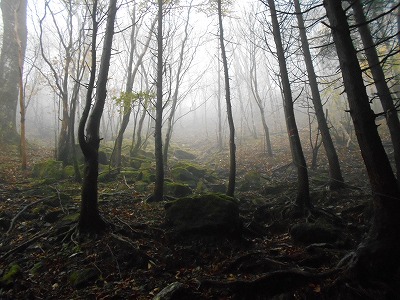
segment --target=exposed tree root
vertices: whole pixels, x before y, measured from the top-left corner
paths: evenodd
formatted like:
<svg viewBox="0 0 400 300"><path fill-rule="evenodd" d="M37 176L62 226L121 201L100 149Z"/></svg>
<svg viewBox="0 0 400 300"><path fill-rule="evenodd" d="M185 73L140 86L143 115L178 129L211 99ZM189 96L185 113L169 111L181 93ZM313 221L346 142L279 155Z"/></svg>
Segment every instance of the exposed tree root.
<svg viewBox="0 0 400 300"><path fill-rule="evenodd" d="M318 282L338 272L338 268L329 272L317 274L303 271L298 269L292 269L288 270L280 270L267 273L253 280L222 281L206 280L201 283L199 289L217 288L218 289L227 289L233 293L239 299L266 299L269 297L296 289L310 283Z"/></svg>

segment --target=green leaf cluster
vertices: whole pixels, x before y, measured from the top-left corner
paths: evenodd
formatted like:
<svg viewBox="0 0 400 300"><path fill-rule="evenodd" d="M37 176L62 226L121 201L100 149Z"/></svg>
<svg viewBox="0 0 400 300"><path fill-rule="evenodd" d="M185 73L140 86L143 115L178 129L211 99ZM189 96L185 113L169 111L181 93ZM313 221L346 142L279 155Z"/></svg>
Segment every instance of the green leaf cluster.
<svg viewBox="0 0 400 300"><path fill-rule="evenodd" d="M121 92L120 96L118 97L114 97L114 99L118 105L119 105L125 108L128 107L135 105L135 103L139 101L142 102L146 102L150 100L155 98L155 93L148 91L140 91L136 92L134 91L132 92Z"/></svg>

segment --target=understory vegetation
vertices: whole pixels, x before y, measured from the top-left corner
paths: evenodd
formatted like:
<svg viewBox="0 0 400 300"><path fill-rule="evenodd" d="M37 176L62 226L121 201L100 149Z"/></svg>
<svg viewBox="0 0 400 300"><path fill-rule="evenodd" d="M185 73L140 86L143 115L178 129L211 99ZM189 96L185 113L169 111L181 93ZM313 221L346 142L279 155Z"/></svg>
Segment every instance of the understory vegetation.
<svg viewBox="0 0 400 300"><path fill-rule="evenodd" d="M346 188L333 191L327 189L328 175L325 155L320 154L317 169L310 171L311 199L313 207L306 216L297 213L292 208L296 192L296 171L291 162L284 134L273 136L277 145L274 157L266 157L259 140L249 139L238 145L237 193L234 198L223 195L226 185L228 157L228 150L207 149L204 142L193 146L174 144L165 179L165 202L151 202L149 197L154 179L154 159L150 152L144 151L133 158L123 157L123 166L119 173L108 166L106 161L100 166L99 187L99 210L109 226L104 233L93 237L80 235L76 229L80 203L80 185L74 182L71 168L54 161L50 150L33 144L29 145L30 157L28 171L19 170L18 148L11 146L1 146L0 203L0 299L51 298L86 299L340 299L393 299L398 295L399 279L394 277L392 282L381 283L342 281L343 265L368 232L373 212L369 184L358 148L339 147L338 151L346 183ZM106 144L101 147L106 159L110 155Z"/></svg>

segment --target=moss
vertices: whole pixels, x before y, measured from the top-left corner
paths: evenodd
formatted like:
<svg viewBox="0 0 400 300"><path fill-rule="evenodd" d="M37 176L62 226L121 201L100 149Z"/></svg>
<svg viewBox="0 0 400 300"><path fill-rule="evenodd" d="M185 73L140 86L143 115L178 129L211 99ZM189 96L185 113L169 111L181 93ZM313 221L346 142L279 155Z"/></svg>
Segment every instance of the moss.
<svg viewBox="0 0 400 300"><path fill-rule="evenodd" d="M189 195L192 194L192 190L189 186L189 185L183 183L171 182L166 181L165 184L165 190L166 194L169 194L175 197L184 197Z"/></svg>
<svg viewBox="0 0 400 300"><path fill-rule="evenodd" d="M47 183L52 182L58 181L64 177L64 174L63 165L61 161L51 160L46 160L48 161L44 161L37 163L33 166L32 175L35 178L45 179Z"/></svg>
<svg viewBox="0 0 400 300"><path fill-rule="evenodd" d="M37 262L39 263L35 263L33 267L30 270L30 274L35 275L42 271L43 269L44 271L44 266L43 262Z"/></svg>
<svg viewBox="0 0 400 300"><path fill-rule="evenodd" d="M80 213L73 213L75 214L70 214L63 217L62 219L63 221L72 222L77 222L79 219Z"/></svg>
<svg viewBox="0 0 400 300"><path fill-rule="evenodd" d="M64 173L66 177L74 177L75 171L73 166L72 165L68 165L64 167Z"/></svg>
<svg viewBox="0 0 400 300"><path fill-rule="evenodd" d="M97 269L93 268L89 268L87 269L79 270L75 271L70 274L69 279L72 285L76 288L83 288L87 286L92 282L96 280L100 277L100 273Z"/></svg>
<svg viewBox="0 0 400 300"><path fill-rule="evenodd" d="M20 274L21 276L21 269L19 265L17 264L13 264L9 267L11 268L4 274L0 280L0 285L3 286L9 286L13 284L13 283Z"/></svg>

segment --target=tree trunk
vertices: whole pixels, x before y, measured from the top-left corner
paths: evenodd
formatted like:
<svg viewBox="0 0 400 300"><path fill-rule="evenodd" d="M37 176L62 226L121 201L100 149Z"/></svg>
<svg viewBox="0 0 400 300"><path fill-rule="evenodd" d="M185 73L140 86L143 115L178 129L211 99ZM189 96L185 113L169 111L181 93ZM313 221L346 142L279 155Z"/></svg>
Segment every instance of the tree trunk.
<svg viewBox="0 0 400 300"><path fill-rule="evenodd" d="M163 32L162 28L163 22L163 0L158 0L158 12L157 49L157 89L156 110L155 127L154 131L155 143L156 176L155 181L154 192L153 196L155 201L159 201L163 200L164 192L164 169L163 156L162 133L163 102L163 36Z"/></svg>
<svg viewBox="0 0 400 300"><path fill-rule="evenodd" d="M384 110L387 124L390 134L393 146L398 185L400 186L400 123L396 108L394 104L393 99L384 74L380 62L367 22L363 9L361 1L357 0L352 3L355 20L359 24L358 29L364 46L365 52L371 71L380 101Z"/></svg>
<svg viewBox="0 0 400 300"><path fill-rule="evenodd" d="M319 129L321 134L322 142L328 159L330 179L329 185L330 189L336 189L344 186L344 182L340 167L339 160L332 140L324 113L316 76L313 65L304 23L299 2L299 0L295 0L294 2L300 34L302 48L306 66L309 83L311 89L313 105L314 107Z"/></svg>
<svg viewBox="0 0 400 300"><path fill-rule="evenodd" d="M173 127L175 120L175 115L178 102L178 98L180 85L183 77L182 71L184 59L184 53L187 42L189 35L188 29L189 25L189 21L191 9L191 3L187 12L185 27L184 30L184 35L181 46L179 56L178 67L176 77L175 85L172 97L172 101L170 113L168 117L167 123L167 127L165 136L164 149L164 166L167 167L168 157L168 152L170 143L172 136L173 131Z"/></svg>
<svg viewBox="0 0 400 300"><path fill-rule="evenodd" d="M0 140L1 142L18 144L19 140L19 136L16 127L16 111L18 103L18 84L20 76L19 63L19 56L18 45L15 32L16 21L15 12L18 17L18 22L23 26L19 26L19 32L21 39L21 43L23 47L23 55L25 51L27 35L26 28L23 24L26 24L26 0L2 0L0 4L3 22L3 33L2 46L0 58Z"/></svg>
<svg viewBox="0 0 400 300"><path fill-rule="evenodd" d="M135 33L136 28L135 23L135 19L133 20L134 26L132 27L131 40L131 46L128 67L128 77L125 92L130 94L133 90L133 86L136 75L141 64L142 64L143 58L148 49L151 39L151 38L157 19L155 18L151 25L148 36L145 43L143 50L138 57L135 65L133 68L133 54L135 51L135 47L136 42ZM121 162L122 148L123 136L127 127L128 126L132 110L132 103L124 104L123 118L118 132L111 161L112 161L113 165L117 167L118 171L121 167Z"/></svg>
<svg viewBox="0 0 400 300"><path fill-rule="evenodd" d="M292 156L293 161L297 169L298 180L297 195L295 204L300 210L311 207L309 189L308 171L299 135L295 118L292 96L284 52L281 38L274 0L268 0L269 7L271 11L271 15L273 31L273 34L276 46L279 63L281 80L282 84L284 105L284 111Z"/></svg>
<svg viewBox="0 0 400 300"><path fill-rule="evenodd" d="M26 12L27 1L20 1L19 6L14 12L15 30L15 38L17 42L18 47L19 81L19 91L20 113L20 142L21 164L22 169L26 171L27 165L27 159L26 136L25 122L26 110L25 97L24 92L23 75L23 71L24 61L27 39Z"/></svg>
<svg viewBox="0 0 400 300"><path fill-rule="evenodd" d="M218 8L219 30L219 36L221 52L225 83L225 93L227 110L227 114L229 129L229 152L230 164L228 184L226 195L233 197L234 195L236 175L236 155L235 134L235 130L232 111L230 89L229 75L228 68L228 64L226 54L224 36L222 18L222 8L221 1L223 0L218 0Z"/></svg>
<svg viewBox="0 0 400 300"><path fill-rule="evenodd" d="M92 14L93 21L92 44L92 67L85 108L79 126L79 140L82 151L85 157L85 168L82 186L81 210L78 227L81 232L96 233L105 229L105 223L99 214L98 205L98 191L97 187L98 171L98 152L100 140L99 133L100 122L104 107L107 92L106 88L111 55L112 44L114 32L114 25L117 8L116 5L117 0L110 0L102 54L97 82L95 103L89 117L89 115L95 79L96 51L96 42L97 28L98 24L96 19L97 7L97 1L95 0L93 5ZM86 139L83 131L87 120L86 135Z"/></svg>
<svg viewBox="0 0 400 300"><path fill-rule="evenodd" d="M351 117L353 121L356 135L369 178L373 194L374 216L370 230L366 239L359 247L350 270L360 277L391 277L397 270L400 265L400 220L398 216L400 209L400 203L398 186L387 156L384 149L375 124L375 116L369 105L369 100L363 80L361 70L352 41L345 13L342 8L341 1L333 0L325 0L324 2L339 60L345 88L347 94Z"/></svg>

